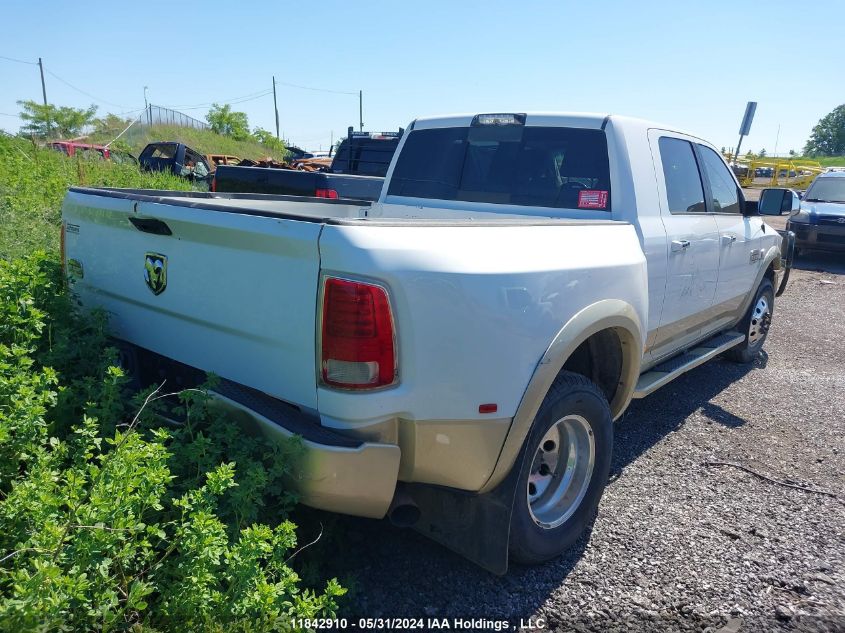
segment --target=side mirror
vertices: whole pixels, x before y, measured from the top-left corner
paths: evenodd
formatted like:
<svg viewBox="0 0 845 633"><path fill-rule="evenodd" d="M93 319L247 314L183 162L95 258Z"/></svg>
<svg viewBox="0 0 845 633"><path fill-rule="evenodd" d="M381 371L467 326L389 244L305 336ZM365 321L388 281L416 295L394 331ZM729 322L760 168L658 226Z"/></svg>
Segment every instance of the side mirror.
<svg viewBox="0 0 845 633"><path fill-rule="evenodd" d="M790 189L772 188L766 188L761 193L758 207L760 215L781 215L785 213L791 214L797 212L800 208L800 199L798 194L794 191Z"/></svg>

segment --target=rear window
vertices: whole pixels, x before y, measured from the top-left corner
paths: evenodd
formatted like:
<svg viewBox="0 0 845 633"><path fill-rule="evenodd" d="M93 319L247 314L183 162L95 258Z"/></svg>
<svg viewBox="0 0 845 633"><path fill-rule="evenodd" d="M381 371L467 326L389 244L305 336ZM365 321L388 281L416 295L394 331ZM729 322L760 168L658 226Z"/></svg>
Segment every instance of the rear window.
<svg viewBox="0 0 845 633"><path fill-rule="evenodd" d="M384 177L386 173L398 143L398 139L354 139L351 144L352 154L350 158L350 143L347 139L339 147L332 164L332 171L336 173L349 173L363 175Z"/></svg>
<svg viewBox="0 0 845 633"><path fill-rule="evenodd" d="M602 130L554 127L529 127L517 125L445 128L411 131L396 164L387 195L574 209L610 209L610 182L606 136Z"/></svg>
<svg viewBox="0 0 845 633"><path fill-rule="evenodd" d="M174 144L160 144L146 149L143 153L144 157L155 158L172 159L175 155L178 146Z"/></svg>

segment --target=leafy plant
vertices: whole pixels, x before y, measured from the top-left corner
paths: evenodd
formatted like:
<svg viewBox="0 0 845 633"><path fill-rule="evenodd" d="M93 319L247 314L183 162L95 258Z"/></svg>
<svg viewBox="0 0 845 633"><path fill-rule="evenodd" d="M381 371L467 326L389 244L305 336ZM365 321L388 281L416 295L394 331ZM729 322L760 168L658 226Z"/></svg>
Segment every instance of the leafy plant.
<svg viewBox="0 0 845 633"><path fill-rule="evenodd" d="M845 155L845 104L837 107L821 119L813 129L810 137L803 151L810 156L819 155L828 156Z"/></svg>
<svg viewBox="0 0 845 633"><path fill-rule="evenodd" d="M164 427L152 413L166 400L161 388L149 390L130 401L124 397L128 381L114 363L103 320L78 313L64 292L58 262L40 253L22 260L0 261L0 630L136 630L263 631L292 629L292 618L333 615L344 589L333 579L319 592L305 588L289 562L296 552L296 527L283 517L296 499L283 484L301 450L297 444L279 445L234 431L216 411L204 389L178 394L186 422L174 431ZM277 517L271 524L255 522L262 515Z"/></svg>
<svg viewBox="0 0 845 633"><path fill-rule="evenodd" d="M246 113L242 112L232 111L230 104L219 105L214 103L206 116L208 122L215 133L231 137L237 140L244 140L250 138L248 119Z"/></svg>
<svg viewBox="0 0 845 633"><path fill-rule="evenodd" d="M27 123L20 128L21 134L41 139L48 138L64 138L79 135L83 129L93 123L96 115L97 107L93 105L86 109L58 106L51 104L40 104L31 100L16 102L23 108L19 117Z"/></svg>

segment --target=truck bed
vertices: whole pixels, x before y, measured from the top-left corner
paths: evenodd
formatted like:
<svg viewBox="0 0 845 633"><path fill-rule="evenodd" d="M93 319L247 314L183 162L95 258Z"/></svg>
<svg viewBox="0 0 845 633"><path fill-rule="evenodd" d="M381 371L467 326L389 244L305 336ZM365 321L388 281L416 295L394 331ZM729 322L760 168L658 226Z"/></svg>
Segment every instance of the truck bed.
<svg viewBox="0 0 845 633"><path fill-rule="evenodd" d="M420 208L390 207L401 217L373 217L370 203L285 196L72 188L63 205L67 270L82 272L70 285L83 307L104 309L115 336L152 352L268 394L306 410L331 412L338 394L318 393L315 340L321 274L350 275L384 280L396 294L396 312L406 367L403 385L370 404L407 412L415 407L406 398L431 400L415 389L412 375L438 375L436 354L425 341L435 339L452 324L480 318L462 344L498 370L476 385L462 387L483 399L494 384L493 393L510 392L507 408L516 407L518 384L504 358L518 358L520 378L525 380L567 314L549 316L542 302L527 311L515 306L513 347L488 345L501 323L500 302L552 301L580 278L576 271L589 267L594 290L609 284L625 296L628 278L642 276L642 255L632 227L624 222L476 213L473 217L418 217ZM612 263L591 245L600 241L615 252ZM485 319L460 312L473 305L484 305ZM362 406L362 417L383 415ZM435 290L445 283L451 289L445 294ZM446 409L428 412L434 417L444 416ZM154 284L149 268L159 267Z"/></svg>

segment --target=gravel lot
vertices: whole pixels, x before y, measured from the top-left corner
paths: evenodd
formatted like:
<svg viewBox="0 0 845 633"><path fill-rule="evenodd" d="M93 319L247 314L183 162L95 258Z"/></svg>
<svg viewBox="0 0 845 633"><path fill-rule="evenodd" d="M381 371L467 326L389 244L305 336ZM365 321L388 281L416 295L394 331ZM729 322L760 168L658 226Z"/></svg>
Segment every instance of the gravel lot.
<svg viewBox="0 0 845 633"><path fill-rule="evenodd" d="M545 619L544 631L725 630L845 630L845 365L845 257L820 256L799 261L786 294L778 300L765 354L752 366L739 366L720 359L698 368L644 400L636 401L617 425L613 473L591 532L566 556L537 568L513 566L506 577L494 577L411 531L392 528L387 523L342 517L339 527L346 531L338 556L356 577L352 604L343 615L413 617ZM706 466L707 461L736 462L773 478L839 494L837 498L776 485L732 467Z"/></svg>

